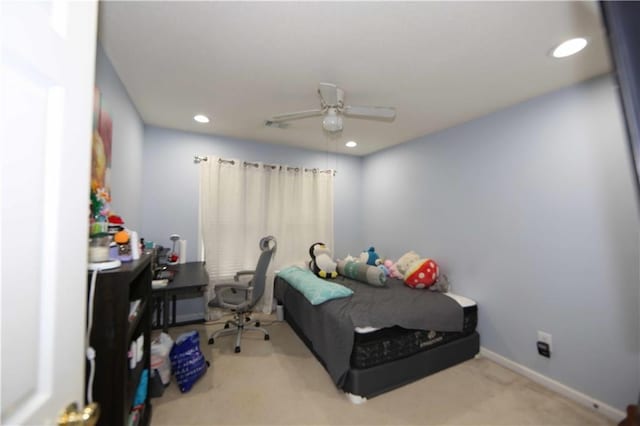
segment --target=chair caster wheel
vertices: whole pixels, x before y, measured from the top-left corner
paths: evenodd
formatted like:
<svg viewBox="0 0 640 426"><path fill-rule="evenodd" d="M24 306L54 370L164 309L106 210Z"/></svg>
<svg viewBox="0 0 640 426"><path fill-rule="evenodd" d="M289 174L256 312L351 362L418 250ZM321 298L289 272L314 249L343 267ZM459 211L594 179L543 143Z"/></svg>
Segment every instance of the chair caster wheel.
<svg viewBox="0 0 640 426"><path fill-rule="evenodd" d="M206 365L208 369L210 367L210 363L207 359L206 361Z"/></svg>
<svg viewBox="0 0 640 426"><path fill-rule="evenodd" d="M229 324L227 322L224 327L224 329L228 329L229 328Z"/></svg>
<svg viewBox="0 0 640 426"><path fill-rule="evenodd" d="M241 348L238 346L236 347L235 348L235 353L239 353L241 352Z"/></svg>
<svg viewBox="0 0 640 426"><path fill-rule="evenodd" d="M245 322L247 322L251 321L251 318L249 317L245 317Z"/></svg>
<svg viewBox="0 0 640 426"><path fill-rule="evenodd" d="M270 340L270 336L269 335L265 335L264 338L265 342L266 341Z"/></svg>
<svg viewBox="0 0 640 426"><path fill-rule="evenodd" d="M258 321L257 320L255 326L258 327L260 327L260 322Z"/></svg>
<svg viewBox="0 0 640 426"><path fill-rule="evenodd" d="M213 338L209 338L208 343L209 345L213 345L214 343L214 338L212 337Z"/></svg>

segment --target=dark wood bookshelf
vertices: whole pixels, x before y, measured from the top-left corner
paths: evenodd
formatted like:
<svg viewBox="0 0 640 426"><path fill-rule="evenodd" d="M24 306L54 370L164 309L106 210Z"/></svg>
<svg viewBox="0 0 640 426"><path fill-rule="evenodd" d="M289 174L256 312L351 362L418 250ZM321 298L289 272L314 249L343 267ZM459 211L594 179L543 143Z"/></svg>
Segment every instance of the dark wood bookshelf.
<svg viewBox="0 0 640 426"><path fill-rule="evenodd" d="M95 364L96 364L93 388L93 398L100 406L101 413L97 425L108 426L128 425L134 399L144 368L150 373L150 348L152 315L151 290L152 273L150 256L144 255L138 260L123 264L120 268L98 272L95 290L92 333L89 342L96 352ZM129 353L131 342L136 340L140 335L144 336L143 356L134 369L130 369L129 360ZM138 425L145 426L151 422L151 407L149 393L150 375L147 386L147 395ZM130 321L130 302L141 300L135 315Z"/></svg>

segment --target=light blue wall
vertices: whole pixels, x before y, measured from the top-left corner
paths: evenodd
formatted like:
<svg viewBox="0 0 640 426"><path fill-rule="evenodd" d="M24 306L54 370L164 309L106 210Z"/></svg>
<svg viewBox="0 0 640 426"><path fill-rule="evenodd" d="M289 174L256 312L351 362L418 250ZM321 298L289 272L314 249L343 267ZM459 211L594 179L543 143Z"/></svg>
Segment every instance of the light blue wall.
<svg viewBox="0 0 640 426"><path fill-rule="evenodd" d="M170 246L169 235L175 232L187 241L187 261L197 260L199 183L199 169L193 160L195 155L216 155L220 157L296 166L336 169L334 210L335 246L332 250L337 258L349 252L361 251L363 247L360 224L362 220L361 177L362 160L358 157L330 154L278 145L173 130L146 125L144 134L143 191L142 197L143 213L142 236L164 246Z"/></svg>
<svg viewBox="0 0 640 426"><path fill-rule="evenodd" d="M411 249L438 260L452 282L454 291L475 298L479 304L479 329L484 347L620 409L637 397L639 384L638 239L638 211L631 166L614 86L610 78L602 78L559 91L462 125L361 159L285 147L145 126L102 49L98 45L95 83L102 91L114 122L112 194L114 210L145 237L167 246L169 233L177 233L188 240L188 261L197 259L198 167L193 164L193 154L208 154L275 163L337 169L335 205L335 255L355 254L372 243L381 255L394 258ZM536 330L552 333L554 350L551 360L539 357L535 351ZM184 308L187 316L199 316L200 305L197 301Z"/></svg>
<svg viewBox="0 0 640 426"><path fill-rule="evenodd" d="M620 409L637 398L639 388L638 295L639 268L638 211L630 158L615 86L608 76L565 89L433 135L424 137L366 157L363 165L365 237L373 241L380 254L396 258L410 249L437 260L450 279L454 291L478 301L481 344L488 349ZM535 342L537 329L553 335L553 353L550 360L537 355Z"/></svg>
<svg viewBox="0 0 640 426"><path fill-rule="evenodd" d="M113 211L124 219L128 228L135 230L139 230L142 223L142 173L143 157L144 125L139 114L101 45L98 42L96 57L96 85L101 91L106 107L113 120L112 151L111 189L112 201L111 206Z"/></svg>

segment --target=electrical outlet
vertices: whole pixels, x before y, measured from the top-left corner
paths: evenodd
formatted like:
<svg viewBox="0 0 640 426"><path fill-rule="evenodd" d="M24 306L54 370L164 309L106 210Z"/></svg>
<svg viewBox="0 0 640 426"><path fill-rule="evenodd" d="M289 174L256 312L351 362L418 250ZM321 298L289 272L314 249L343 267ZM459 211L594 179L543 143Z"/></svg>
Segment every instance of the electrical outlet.
<svg viewBox="0 0 640 426"><path fill-rule="evenodd" d="M552 350L552 338L551 334L541 331L537 331L537 346L539 354L549 358L551 354Z"/></svg>

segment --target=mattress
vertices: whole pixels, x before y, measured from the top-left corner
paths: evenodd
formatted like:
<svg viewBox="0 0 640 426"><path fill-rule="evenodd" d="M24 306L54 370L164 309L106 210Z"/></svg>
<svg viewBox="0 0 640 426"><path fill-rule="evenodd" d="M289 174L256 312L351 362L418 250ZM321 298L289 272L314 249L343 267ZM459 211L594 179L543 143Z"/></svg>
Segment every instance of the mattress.
<svg viewBox="0 0 640 426"><path fill-rule="evenodd" d="M477 323L477 304L470 299L450 293L444 293L458 302L463 309L463 330L459 332L445 332L434 330L424 330L406 329L398 326L381 329L377 329L370 327L356 327L355 331L353 349L350 361L352 368L363 369L400 359L425 351L430 350L453 341L470 335L475 331Z"/></svg>
<svg viewBox="0 0 640 426"><path fill-rule="evenodd" d="M350 297L334 299L318 305L312 305L306 297L292 286L282 277L276 275L274 296L285 307L285 319L291 324L295 323L299 335L304 336L305 341L324 366L338 388L343 388L354 367L350 364L356 335L353 328L369 326L383 328L401 327L413 330L417 329L453 332L463 332L464 307L454 298L438 292L413 290L399 280L388 282L385 287L375 287L343 277L335 278L335 282L352 289L355 293ZM461 340L457 340L431 350L365 369L356 369L360 372L372 371L371 379L375 379L378 370L390 363L389 374L396 374L395 365L402 369L403 361L418 358L422 355L434 352L443 352L439 350ZM372 383L372 386L354 386L365 391L362 395L369 394L380 387ZM441 369L452 365L446 359L436 363ZM390 376L390 382L398 382Z"/></svg>
<svg viewBox="0 0 640 426"><path fill-rule="evenodd" d="M477 308L474 301L455 295L412 290L402 284L396 285L390 283L383 289L344 279L340 282L355 290L353 297L337 299L315 306L278 275L275 280L275 297L284 307L285 319L313 354L325 368L338 388L348 393L366 398L370 398L422 378L470 359L479 352L479 334L474 331L465 335L477 325ZM405 344L403 350L389 351L386 363L379 355L370 356L364 361L357 361L352 365L354 346L361 350L368 345L380 345L370 352L380 352L379 346L385 347L384 341L395 342L395 337L390 339L389 335L402 336L420 328L423 323L426 330L447 331L452 335L432 335L421 341L410 350L405 349L411 345ZM453 322L438 315L435 319L420 316L427 313L431 316L445 308L456 312ZM359 315L354 315L353 304L360 306ZM373 366L366 368L357 368L358 363ZM416 352L415 346L423 346ZM453 339L445 343L445 339ZM359 344L354 345L357 338Z"/></svg>

